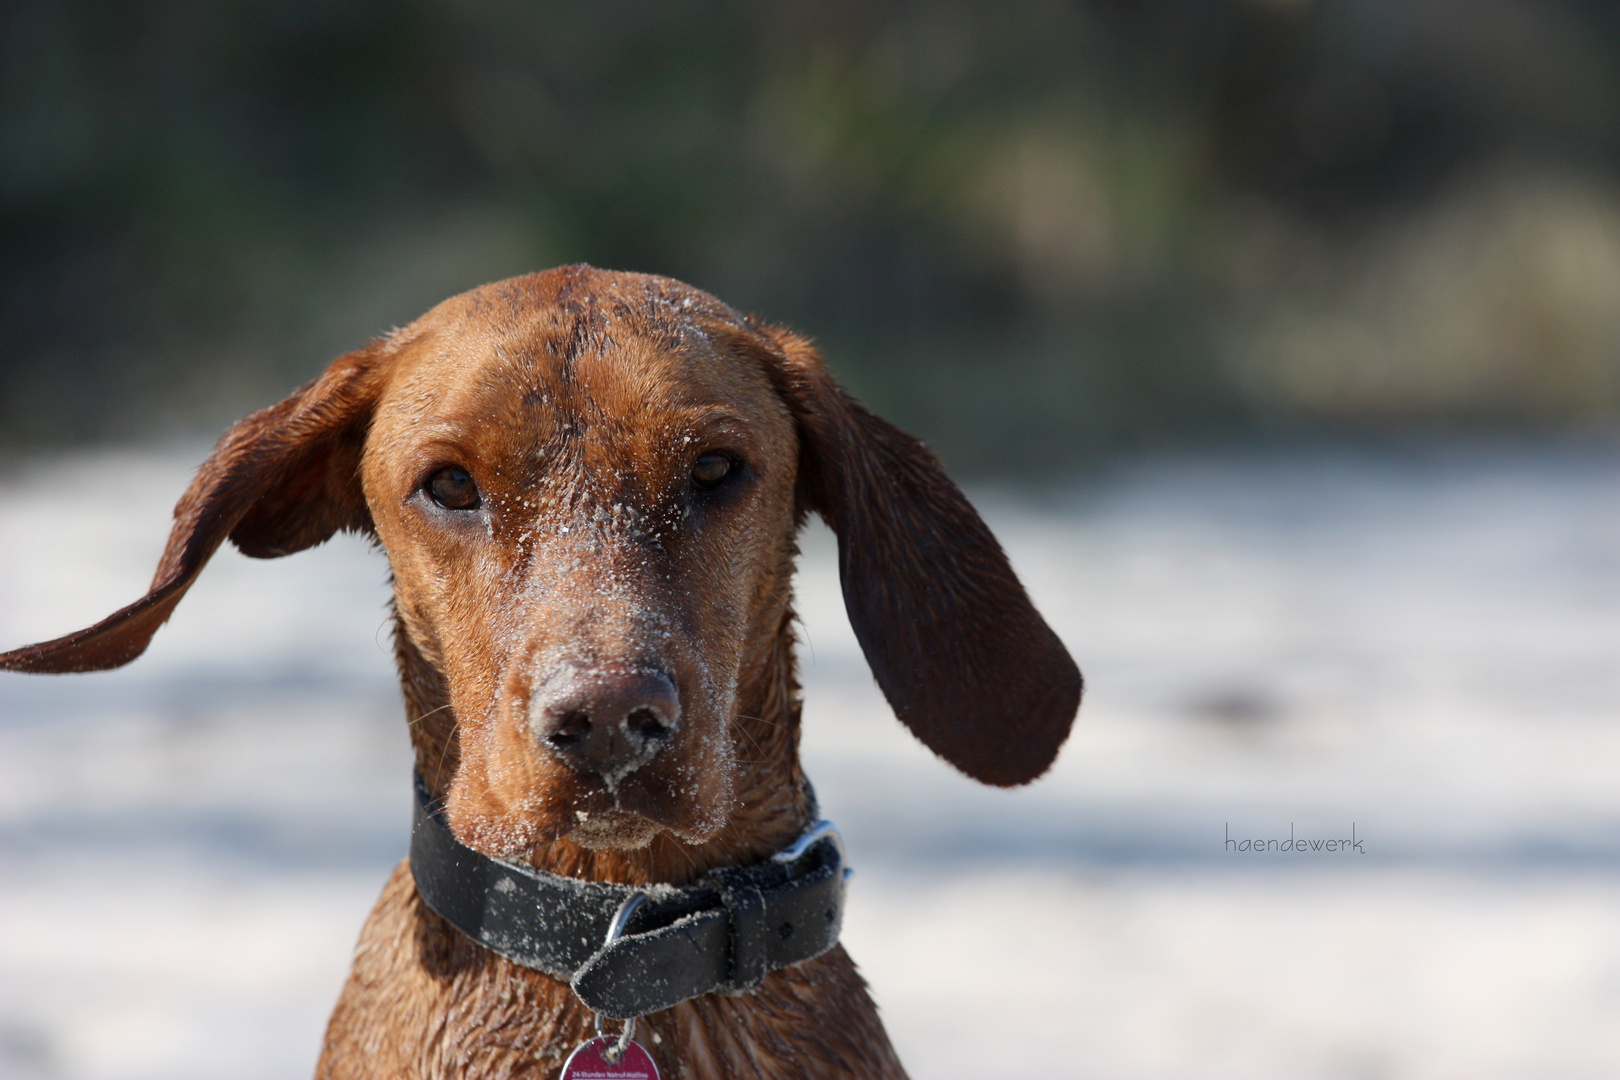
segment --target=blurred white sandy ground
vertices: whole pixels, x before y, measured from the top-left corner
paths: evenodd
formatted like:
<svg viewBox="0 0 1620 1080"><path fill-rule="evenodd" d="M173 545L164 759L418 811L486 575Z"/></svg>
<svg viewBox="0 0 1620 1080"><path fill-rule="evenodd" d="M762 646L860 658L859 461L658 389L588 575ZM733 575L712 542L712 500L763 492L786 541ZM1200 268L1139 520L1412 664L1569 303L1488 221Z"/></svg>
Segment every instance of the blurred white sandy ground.
<svg viewBox="0 0 1620 1080"><path fill-rule="evenodd" d="M895 724L870 684L842 615L827 534L810 535L801 587L808 700L805 757L858 869L846 934L914 1076L1159 1078L1612 1077L1620 1074L1620 460L1614 446L1520 445L1142 461L1059 488L975 493L1038 601L1085 668L1090 686L1081 724L1055 770L1032 789L982 790L936 761ZM358 926L406 841L408 760L386 645L383 560L352 539L267 564L222 552L146 657L122 673L64 678L0 676L0 1076L181 1079L307 1077ZM104 453L27 466L0 487L0 641L12 646L86 625L142 591L196 453ZM1232 855L1222 835L1281 837L1358 835L1367 854Z"/></svg>

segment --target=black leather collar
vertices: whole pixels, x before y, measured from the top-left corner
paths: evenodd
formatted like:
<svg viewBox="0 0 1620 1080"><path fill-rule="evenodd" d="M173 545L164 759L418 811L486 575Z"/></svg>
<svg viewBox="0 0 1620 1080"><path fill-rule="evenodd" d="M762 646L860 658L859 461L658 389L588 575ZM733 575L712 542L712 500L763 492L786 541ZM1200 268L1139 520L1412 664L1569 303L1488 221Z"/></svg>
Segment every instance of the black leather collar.
<svg viewBox="0 0 1620 1080"><path fill-rule="evenodd" d="M838 942L846 881L841 842L831 822L822 821L791 846L754 867L716 869L689 886L629 886L567 878L485 856L458 842L418 775L410 861L417 889L428 906L467 936L516 963L567 981L584 1004L605 1017L628 1020L710 992L740 993L756 985L766 973L821 955Z"/></svg>

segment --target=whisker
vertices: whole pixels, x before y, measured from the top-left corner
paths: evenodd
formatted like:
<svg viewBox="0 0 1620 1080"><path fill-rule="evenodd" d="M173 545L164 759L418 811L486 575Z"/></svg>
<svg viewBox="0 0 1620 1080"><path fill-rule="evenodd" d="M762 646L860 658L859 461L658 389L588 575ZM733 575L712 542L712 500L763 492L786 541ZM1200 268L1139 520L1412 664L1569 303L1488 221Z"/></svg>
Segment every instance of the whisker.
<svg viewBox="0 0 1620 1080"><path fill-rule="evenodd" d="M740 726L736 726L735 730L742 734L754 747L757 751L764 752L763 748L759 743L745 727Z"/></svg>
<svg viewBox="0 0 1620 1080"><path fill-rule="evenodd" d="M766 724L775 727L783 726L782 722L772 720L762 717L737 713L735 718L754 721Z"/></svg>
<svg viewBox="0 0 1620 1080"><path fill-rule="evenodd" d="M452 729L445 740L441 750L441 754L435 772L435 777L433 785L435 789L439 788L444 764L446 760L451 739L459 736L459 717L453 721Z"/></svg>
<svg viewBox="0 0 1620 1080"><path fill-rule="evenodd" d="M687 845L678 840L674 843L677 849L687 861L689 869L695 870L698 869L698 862Z"/></svg>
<svg viewBox="0 0 1620 1080"><path fill-rule="evenodd" d="M407 726L413 726L425 719L452 707L452 704L447 704L422 714L409 722Z"/></svg>

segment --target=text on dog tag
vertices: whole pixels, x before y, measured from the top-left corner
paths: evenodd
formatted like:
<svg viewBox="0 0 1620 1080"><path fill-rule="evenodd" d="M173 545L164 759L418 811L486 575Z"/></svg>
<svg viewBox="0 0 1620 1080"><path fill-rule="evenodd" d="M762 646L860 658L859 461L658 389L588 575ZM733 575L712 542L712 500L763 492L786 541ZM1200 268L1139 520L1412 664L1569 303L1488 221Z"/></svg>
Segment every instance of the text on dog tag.
<svg viewBox="0 0 1620 1080"><path fill-rule="evenodd" d="M563 1066L560 1080L659 1080L659 1073L649 1053L634 1040L628 1042L622 1056L615 1062L606 1059L618 1041L617 1036L603 1035L589 1039L574 1050Z"/></svg>

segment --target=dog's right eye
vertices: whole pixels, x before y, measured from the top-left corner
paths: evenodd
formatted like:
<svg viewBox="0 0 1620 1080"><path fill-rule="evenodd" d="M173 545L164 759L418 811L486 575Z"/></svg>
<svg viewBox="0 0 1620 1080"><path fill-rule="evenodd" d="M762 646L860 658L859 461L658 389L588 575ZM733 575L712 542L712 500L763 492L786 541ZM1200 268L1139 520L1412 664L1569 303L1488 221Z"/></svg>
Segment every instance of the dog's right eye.
<svg viewBox="0 0 1620 1080"><path fill-rule="evenodd" d="M717 487L734 471L735 463L729 456L717 453L707 453L698 458L691 472L692 482L701 490L708 491Z"/></svg>
<svg viewBox="0 0 1620 1080"><path fill-rule="evenodd" d="M469 510L477 508L480 503L480 495L476 484L468 472L458 467L451 466L440 469L431 476L426 486L430 496L439 506L453 510Z"/></svg>

